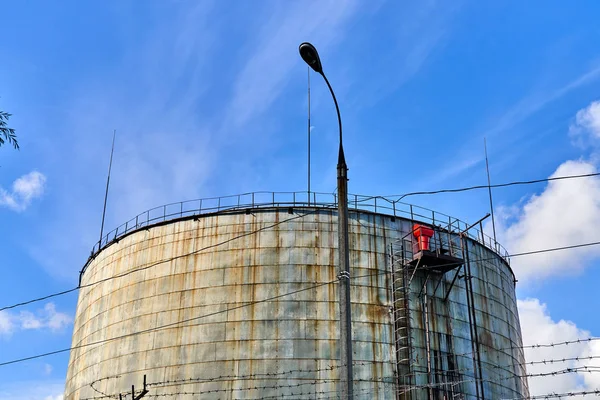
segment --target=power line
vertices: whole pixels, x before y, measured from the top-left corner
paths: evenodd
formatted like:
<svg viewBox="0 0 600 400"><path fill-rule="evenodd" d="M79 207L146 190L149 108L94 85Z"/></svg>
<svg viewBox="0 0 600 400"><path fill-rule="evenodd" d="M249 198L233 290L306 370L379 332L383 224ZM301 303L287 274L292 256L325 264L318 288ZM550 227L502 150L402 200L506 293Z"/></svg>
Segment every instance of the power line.
<svg viewBox="0 0 600 400"><path fill-rule="evenodd" d="M115 337L97 341L79 345L42 354L22 358L0 363L0 366L3 366L48 356L94 345L101 344L108 342L158 330L205 318L248 306L267 302L298 293L334 283L338 279L326 282L290 292L261 300L251 302L202 315L148 329L143 330Z"/></svg>
<svg viewBox="0 0 600 400"><path fill-rule="evenodd" d="M301 289L258 301L250 302L237 306L196 317L172 323L161 326L127 334L120 336L80 345L45 353L4 362L0 363L0 366L3 366L66 352L75 349L103 343L135 335L149 332L165 328L200 319L255 304L266 302L290 295L328 285L337 282L337 279L319 284L307 288ZM510 256L512 257L521 256L565 249L595 245L600 244L600 242L593 242L591 243L554 248L518 253ZM355 279L390 273L389 271L384 271L366 275L353 277L351 279ZM599 340L600 338L590 338L586 339L578 339L577 344L586 341ZM308 213L303 215L294 217L280 222L281 223L308 215ZM98 283L121 276L113 276L97 282ZM569 342L547 345L551 346L571 343ZM485 259L473 260L475 262L487 260ZM458 263L449 263L446 265L458 265ZM229 242L236 238L233 238L221 243ZM148 269L151 265L143 267L143 269ZM142 269L137 269L129 272L135 272ZM525 347L512 347L515 348L527 348ZM219 244L210 246L216 247ZM265 226L262 230L267 229ZM243 236L249 235L245 233ZM488 258L492 260L496 258ZM161 261L160 263L167 261Z"/></svg>
<svg viewBox="0 0 600 400"><path fill-rule="evenodd" d="M73 292L82 288L85 288L114 279L120 278L131 274L137 272L145 270L161 264L169 262L196 254L206 250L220 246L236 240L240 238L252 235L268 229L270 229L287 222L297 219L316 213L319 210L315 210L283 220L267 226L234 237L212 245L210 245L194 251L162 260L128 271L124 273L109 277L90 283L59 292L36 298L0 308L0 312L6 310L34 303Z"/></svg>
<svg viewBox="0 0 600 400"><path fill-rule="evenodd" d="M11 309L30 304L41 301L73 292L78 290L79 288L80 287L75 287L73 288L41 297L26 301L7 306L0 308L0 312L4 311L5 310Z"/></svg>
<svg viewBox="0 0 600 400"><path fill-rule="evenodd" d="M336 280L326 282L280 295L270 298L248 303L223 310L157 327L135 332L120 336L63 349L0 363L0 366L8 365L29 360L57 354L69 351L75 349L89 346L153 331L184 323L255 304L266 302L297 293L308 290L331 284L338 281ZM211 245L187 254L173 257L170 259L164 260L118 275L85 285L80 287L87 287L136 272L147 269L153 266L197 253L206 249L215 247L232 241L238 238L242 237L265 230L294 219L302 218L312 213L307 213L284 220L272 225L258 229L254 231L231 238L217 244ZM599 245L600 241L582 244L551 248L539 250L517 253L508 256L513 257L522 256L589 246ZM390 273L385 271L372 274L355 277L352 279ZM578 343L585 341L597 340L600 338L590 338L577 340ZM41 300L37 299L33 299L28 302L24 302L19 304L28 304ZM15 305L1 308L0 311L15 307L19 305ZM57 296L60 294L56 294L43 297L48 298L52 296ZM449 263L446 265L458 265L458 263ZM473 262L483 261L487 259L480 259ZM549 346L559 345L561 343L548 345ZM68 293L69 291L59 292L62 293ZM491 260L496 258L487 258Z"/></svg>
<svg viewBox="0 0 600 400"><path fill-rule="evenodd" d="M436 191L420 191L412 192L400 195L383 196L386 197L398 197L397 202L409 196L422 195L429 195L445 193L455 193L481 189L496 188L520 185L525 185L546 182L570 179L582 178L600 176L600 173L589 173L591 174L572 175L566 176L552 177L541 179L522 181L517 181L499 184L489 185L481 185L459 188L435 190Z"/></svg>
<svg viewBox="0 0 600 400"><path fill-rule="evenodd" d="M179 321L174 322L156 327L147 329L93 342L82 344L62 349L27 357L12 360L0 363L0 366L4 366L57 354L81 348L87 347L133 336L163 329L212 316L253 305L267 302L288 296L334 283L339 279L335 279L308 287L268 298L260 300L249 302L236 306ZM572 341L568 341L556 343L532 345L528 346L513 346L499 350L505 350L521 348L550 347L566 345L573 343L582 343L600 340L600 337L593 337L589 338L579 339ZM366 275L351 277L351 279L356 279L389 273L389 271L384 271ZM468 355L473 353L465 353L461 355Z"/></svg>
<svg viewBox="0 0 600 400"><path fill-rule="evenodd" d="M115 279L137 272L151 268L155 266L181 258L187 257L193 255L211 248L217 247L235 240L276 226L314 213L315 212L309 212L304 214L295 216L266 227L231 238L219 243L205 247L195 251L163 260L117 275L94 282L63 291L51 294L41 297L7 306L0 308L0 312L6 310L30 304L66 294L70 293L79 289L93 286L110 280ZM517 253L507 255L507 257L515 257L572 249L600 245L600 241L544 249ZM475 262L491 260L497 259L494 257L489 258L473 260ZM458 262L454 263L447 263L442 266L460 265L461 263Z"/></svg>
<svg viewBox="0 0 600 400"><path fill-rule="evenodd" d="M407 193L402 195L380 196L368 197L360 200L359 203L375 197L387 200L387 197L394 197L399 196L397 202L408 196L463 192L472 190L530 184L559 180L600 176L600 173L584 174L548 178L526 181L518 181L501 184L489 185L480 185L468 187L452 189L445 189L433 191L424 191ZM6 310L34 303L73 292L81 288L87 287L113 279L117 278L158 265L165 262L169 262L175 259L195 254L197 252L192 252L169 259L160 261L154 264L134 270L126 272L126 273L88 284L75 287L70 289L22 302L0 308L0 312ZM305 214L279 222L269 227L262 228L256 231L250 232L217 244L198 250L198 252L224 244L235 239L256 233L262 230L267 229L296 218L314 213L310 212ZM599 242L565 247L565 249L570 248L589 246L598 244ZM522 254L512 254L511 257L517 256ZM562 247L554 250L560 250Z"/></svg>

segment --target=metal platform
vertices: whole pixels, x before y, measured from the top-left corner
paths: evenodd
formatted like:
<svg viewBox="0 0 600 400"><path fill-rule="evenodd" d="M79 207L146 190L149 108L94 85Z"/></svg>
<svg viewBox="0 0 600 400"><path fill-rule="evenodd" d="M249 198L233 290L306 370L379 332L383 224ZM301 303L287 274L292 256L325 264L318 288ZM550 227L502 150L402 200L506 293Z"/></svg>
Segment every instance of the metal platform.
<svg viewBox="0 0 600 400"><path fill-rule="evenodd" d="M412 259L409 263L410 265L415 266L419 265L419 268L426 270L442 273L444 273L457 268L463 264L465 260L444 253L443 251L436 251L422 250L415 253Z"/></svg>

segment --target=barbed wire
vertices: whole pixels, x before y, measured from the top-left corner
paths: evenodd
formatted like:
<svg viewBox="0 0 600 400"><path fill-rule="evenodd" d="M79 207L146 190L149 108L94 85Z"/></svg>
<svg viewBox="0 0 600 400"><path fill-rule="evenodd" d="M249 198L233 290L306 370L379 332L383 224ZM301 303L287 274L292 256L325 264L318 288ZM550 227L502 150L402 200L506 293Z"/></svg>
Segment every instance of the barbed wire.
<svg viewBox="0 0 600 400"><path fill-rule="evenodd" d="M516 397L508 399L506 398L500 400L525 400L548 399L552 399L559 398L557 399L568 397L584 396L591 395L600 396L600 389L593 389L595 390L590 390L574 391L559 393L554 392L547 394L530 396L526 398L521 396L522 397Z"/></svg>
<svg viewBox="0 0 600 400"><path fill-rule="evenodd" d="M118 399L120 397L116 396L108 395L108 394L96 388L94 385L102 381L120 377L123 375L114 375L107 377L101 378L91 382L89 385L93 391L94 390L97 393L103 396L106 396L103 398L114 398Z"/></svg>
<svg viewBox="0 0 600 400"><path fill-rule="evenodd" d="M497 385L502 381L517 378L555 376L563 374L600 372L600 366L583 366L579 367L569 368L561 370L510 376L498 379L484 379L474 378L444 382L439 382L417 385L410 385L397 389L398 393L403 394L411 391L448 386L453 387L465 383L485 382ZM309 385L314 386L339 382L339 378L319 379L296 377L287 377L286 380L302 381L297 383L269 385L256 385L244 388L221 388L206 390L200 390L180 391L152 394L147 397L170 397L182 395L196 395L218 393L224 393L259 390L282 389L295 389ZM146 386L162 388L176 385L213 383L217 380L202 378L187 378L189 379L169 380L150 383ZM363 382L373 384L388 384L397 386L397 376L367 379L361 378L353 380L359 383ZM102 394L102 396L89 397L81 400L87 400L107 398L119 398L119 395L109 395L94 388L94 383L120 377L116 375L115 376L100 378L89 385L97 392ZM299 393L290 395L319 394L326 394L326 391L319 391L315 389L305 393ZM246 375L246 377L257 377L267 375L271 377L277 373L259 374ZM266 398L282 398L289 395L283 393ZM244 376L236 376L229 380L238 380ZM127 392L119 394L127 396ZM193 382L200 379L200 382Z"/></svg>
<svg viewBox="0 0 600 400"><path fill-rule="evenodd" d="M555 359L543 360L527 362L523 363L525 365L548 364L557 363L561 362L578 361L580 361L598 359L600 359L600 355L591 355L593 356L576 357L572 357L559 359Z"/></svg>
<svg viewBox="0 0 600 400"><path fill-rule="evenodd" d="M150 394L146 396L155 398L162 397L170 397L182 395L194 395L218 393L225 393L257 390L278 389L293 389L309 385L313 385L335 383L339 382L339 378L319 379L293 378L296 380L306 380L307 382L294 383L271 385L256 385L244 388L231 388L215 389L196 391L182 391L154 394ZM355 379L354 382L370 382L368 383L378 382L386 384L394 384L388 380L395 378L368 379ZM122 392L116 395L108 395L83 398L79 400L87 400L107 398L119 398L119 395L124 396L132 392ZM148 386L154 386L158 383L154 382L147 385Z"/></svg>
<svg viewBox="0 0 600 400"><path fill-rule="evenodd" d="M296 373L317 373L327 371L332 371L341 368L346 365L336 365L315 369L305 368L293 369L280 372L247 374L243 375L222 375L210 378L187 378L168 380L149 383L146 386L159 386L164 387L164 386L184 384L205 383L224 380L229 380L233 379L237 380L244 379L251 379L260 377L273 378L284 375L288 375ZM370 366L374 363L386 363L386 361L357 361L353 362L353 366ZM338 360L330 360L336 362Z"/></svg>
<svg viewBox="0 0 600 400"><path fill-rule="evenodd" d="M332 365L322 368L304 368L292 369L280 372L247 374L241 375L222 375L211 377L201 377L174 379L169 380L152 382L147 384L148 387L164 387L191 384L198 384L216 382L226 380L247 380L259 378L268 379L284 379L286 375L308 373L317 373L327 371L332 371L343 367L346 365ZM580 366L542 373L531 373L523 375L518 375L510 370L511 376L501 378L498 380L505 380L523 377L536 377L555 376L560 374L582 372L599 372L600 367L596 366ZM576 357L569 359L565 358L561 359L552 359L523 363L528 365L539 364L550 364L559 362L588 360L600 358L600 356L591 356L587 357ZM96 388L95 385L100 382L111 379L116 379L122 376L122 374L97 379L89 384L98 394L114 398L119 396L109 395ZM370 367L374 364L381 364L390 363L390 361L382 360L374 360L370 361L357 361L353 362L354 367L359 367L366 366ZM471 369L464 368L462 369L446 369L435 372L452 373L458 373L471 372ZM415 376L428 373L424 371L418 372L402 375L402 377ZM502 368L502 366L492 366L492 368ZM330 360L330 362L337 362L337 360Z"/></svg>
<svg viewBox="0 0 600 400"><path fill-rule="evenodd" d="M516 346L511 346L495 349L489 351L485 349L480 349L480 353L504 352L508 350L527 349L552 348L556 347L573 345L584 344L600 340L600 337L589 337L587 338L581 338L560 342L540 343L528 345ZM446 358L449 356L462 357L471 356L476 353L473 351L462 353L449 353L436 355L432 355L432 359L437 358ZM549 363L551 362L556 363L564 360L571 361L579 359L584 359L587 357L574 357L571 359L560 359L542 360L531 362L534 363ZM600 356L593 356L593 358L600 358ZM521 364L530 364L525 362ZM508 356L508 353L503 353Z"/></svg>

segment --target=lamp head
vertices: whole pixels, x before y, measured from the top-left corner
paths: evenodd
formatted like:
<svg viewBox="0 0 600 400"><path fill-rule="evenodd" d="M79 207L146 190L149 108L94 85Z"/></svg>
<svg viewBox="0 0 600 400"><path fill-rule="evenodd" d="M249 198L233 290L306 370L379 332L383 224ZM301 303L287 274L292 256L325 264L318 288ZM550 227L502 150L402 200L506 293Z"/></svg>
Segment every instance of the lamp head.
<svg viewBox="0 0 600 400"><path fill-rule="evenodd" d="M299 51L302 58L314 71L320 74L323 74L322 66L317 50L311 43L305 42L299 46Z"/></svg>

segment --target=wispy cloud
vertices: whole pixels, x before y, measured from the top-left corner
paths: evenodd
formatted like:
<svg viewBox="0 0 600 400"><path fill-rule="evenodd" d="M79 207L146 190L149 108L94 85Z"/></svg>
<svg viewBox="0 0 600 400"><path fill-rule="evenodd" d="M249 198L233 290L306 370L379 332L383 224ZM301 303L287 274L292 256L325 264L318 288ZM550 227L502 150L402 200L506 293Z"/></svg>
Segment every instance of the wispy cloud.
<svg viewBox="0 0 600 400"><path fill-rule="evenodd" d="M37 171L33 171L20 177L13 182L11 191L10 192L0 187L0 206L4 206L18 212L22 212L30 205L33 200L42 196L45 188L46 178L43 174Z"/></svg>
<svg viewBox="0 0 600 400"><path fill-rule="evenodd" d="M453 3L431 0L415 3L398 3L388 2L381 7L380 13L388 12L387 7L395 8L391 13L395 16L389 19L391 23L382 25L379 29L387 33L386 40L390 40L388 48L376 56L369 56L365 61L365 54L369 54L368 50L355 54L356 58L349 62L355 70L353 75L354 79L350 103L345 106L353 106L358 108L369 107L387 97L419 73L427 64L430 59L435 53L446 41L453 29L453 20L460 11L462 2L458 1ZM372 75L367 81L354 77L368 75ZM367 42L363 46L371 46L373 42ZM373 74L373 71L381 71L381 74Z"/></svg>
<svg viewBox="0 0 600 400"><path fill-rule="evenodd" d="M12 313L8 311L0 311L0 336L8 337L15 332L21 330L37 330L44 329L53 332L62 332L66 326L70 325L73 321L72 317L65 313L57 311L54 303L47 303L44 308L35 312L26 311L22 311L18 313Z"/></svg>
<svg viewBox="0 0 600 400"><path fill-rule="evenodd" d="M537 91L523 98L493 123L493 127L484 132L481 136L486 137L491 137L507 130L513 127L553 102L561 98L574 90L592 82L600 78L600 66L596 65L581 75L561 86L552 90L544 91Z"/></svg>
<svg viewBox="0 0 600 400"><path fill-rule="evenodd" d="M257 40L249 42L248 49L250 56L238 75L233 86L233 93L228 107L225 127L233 129L238 128L254 117L258 116L270 107L273 102L282 92L295 65L302 62L298 55L298 46L301 42L316 38L315 44L321 52L326 51L331 44L343 39L344 33L344 25L356 11L358 3L354 0L338 1L284 3L287 7L281 7L282 3L272 11L267 23L263 26Z"/></svg>
<svg viewBox="0 0 600 400"><path fill-rule="evenodd" d="M600 66L596 65L581 75L562 85L549 90L536 91L531 94L524 97L497 118L491 122L487 123L487 127L475 136L477 143L482 143L484 137L489 139L506 132L523 122L536 113L542 110L547 106L563 97L573 91L579 88L591 83L600 78ZM469 162L465 163L461 163L455 160L446 168L441 169L449 172L443 173L443 178L446 179L460 175L468 171L474 164ZM473 146L474 141L470 140L467 145L457 151L458 156L458 160L466 159L473 160L482 161L483 157L476 154L480 154L481 150L473 150L479 146ZM512 137L507 134L503 136L503 142L504 146L514 152L513 142L517 140L523 142L523 137L514 135Z"/></svg>
<svg viewBox="0 0 600 400"><path fill-rule="evenodd" d="M43 374L46 375L50 375L54 369L52 365L47 363L44 363L43 368Z"/></svg>
<svg viewBox="0 0 600 400"><path fill-rule="evenodd" d="M64 381L50 380L30 380L28 381L15 381L8 383L0 384L0 400L63 400L64 385Z"/></svg>
<svg viewBox="0 0 600 400"><path fill-rule="evenodd" d="M211 143L212 133L198 117L198 99L210 83L203 78L203 71L213 61L212 52L219 29L211 29L222 21L214 17L212 1L164 10L160 25L129 37L127 27L120 30L123 36L118 39L126 49L116 69L105 69L85 81L81 81L62 98L62 126L57 127L63 138L59 144L49 143L47 154L70 154L53 164L61 172L61 180L54 183L52 210L29 247L30 253L53 277L74 280L98 237L112 132L113 128L118 129L105 227L109 230L145 209L170 202L198 197L210 175L215 150ZM131 24L126 17L122 25Z"/></svg>

